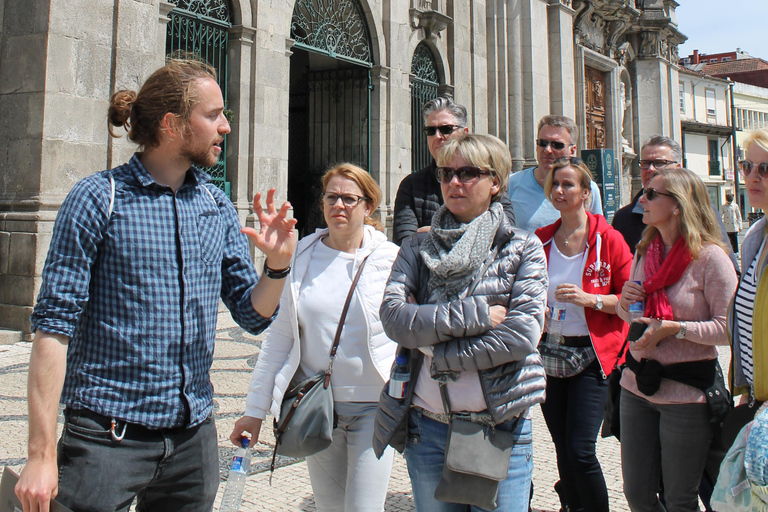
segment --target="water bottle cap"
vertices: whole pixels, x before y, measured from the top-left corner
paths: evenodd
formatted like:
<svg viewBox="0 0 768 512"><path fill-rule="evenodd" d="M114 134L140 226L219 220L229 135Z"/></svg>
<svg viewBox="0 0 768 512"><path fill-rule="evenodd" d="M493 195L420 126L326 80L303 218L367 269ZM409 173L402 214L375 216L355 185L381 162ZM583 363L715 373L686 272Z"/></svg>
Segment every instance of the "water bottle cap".
<svg viewBox="0 0 768 512"><path fill-rule="evenodd" d="M407 356L403 355L397 355L395 360L395 364L399 365L403 365L407 364L408 360Z"/></svg>
<svg viewBox="0 0 768 512"><path fill-rule="evenodd" d="M250 439L246 437L242 437L241 440L241 446L244 448L248 448L250 444Z"/></svg>

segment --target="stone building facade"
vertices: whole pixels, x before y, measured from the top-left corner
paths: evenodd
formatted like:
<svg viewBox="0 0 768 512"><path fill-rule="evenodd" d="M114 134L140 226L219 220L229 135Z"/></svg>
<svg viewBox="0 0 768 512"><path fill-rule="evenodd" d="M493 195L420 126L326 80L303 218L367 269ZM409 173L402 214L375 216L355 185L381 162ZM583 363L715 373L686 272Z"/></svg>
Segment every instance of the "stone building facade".
<svg viewBox="0 0 768 512"><path fill-rule="evenodd" d="M549 112L574 117L582 131L578 148L613 148L621 169L621 196L626 202L639 181L631 165L642 141L657 132L679 138L677 46L686 39L677 28L674 0L177 0L0 0L0 136L5 142L0 158L0 328L29 334L29 320L58 206L76 181L88 174L123 163L136 148L125 140L107 137L106 110L111 93L121 88L136 89L173 49L198 51L218 66L232 121L224 158L213 174L229 194L245 225L255 222L249 205L254 192L276 187L280 198L290 198L305 233L317 223L317 183L323 169L334 160L359 161L378 180L385 194L379 215L389 224L398 183L426 158L418 111L425 100L447 91L470 109L470 130L497 135L510 145L516 171L535 162L536 122Z"/></svg>

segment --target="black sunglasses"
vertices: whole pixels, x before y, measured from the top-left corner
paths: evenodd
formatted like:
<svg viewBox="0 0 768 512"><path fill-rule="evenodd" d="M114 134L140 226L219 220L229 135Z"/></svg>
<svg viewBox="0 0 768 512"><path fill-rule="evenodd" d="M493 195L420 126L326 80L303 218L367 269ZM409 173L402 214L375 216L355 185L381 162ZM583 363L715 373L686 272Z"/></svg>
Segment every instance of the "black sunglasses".
<svg viewBox="0 0 768 512"><path fill-rule="evenodd" d="M662 169L670 165L678 163L674 161L670 161L662 159L655 160L641 160L637 163L642 170L648 170L652 166L657 169Z"/></svg>
<svg viewBox="0 0 768 512"><path fill-rule="evenodd" d="M551 145L554 150L563 150L568 144L558 141L552 141L545 139L537 139L536 144L542 148L546 148Z"/></svg>
<svg viewBox="0 0 768 512"><path fill-rule="evenodd" d="M742 160L739 162L739 166L741 173L745 178L749 176L755 168L756 168L761 179L768 177L768 162L755 163L748 160Z"/></svg>
<svg viewBox="0 0 768 512"><path fill-rule="evenodd" d="M455 175L461 183L472 183L478 180L480 176L490 175L491 176L495 174L491 171L472 166L465 166L456 169L449 167L438 167L436 170L436 177L439 183L449 184Z"/></svg>
<svg viewBox="0 0 768 512"><path fill-rule="evenodd" d="M438 126L428 126L424 127L424 131L427 136L432 136L436 135L437 130L438 131L445 136L449 135L462 126L456 125L440 125Z"/></svg>
<svg viewBox="0 0 768 512"><path fill-rule="evenodd" d="M564 167L570 165L578 166L584 163L582 159L578 157L562 157L557 159L553 162L553 166L558 167Z"/></svg>
<svg viewBox="0 0 768 512"><path fill-rule="evenodd" d="M644 194L647 200L651 201L655 200L658 196L666 196L674 199L675 197L674 195L667 193L660 192L653 188L644 188Z"/></svg>

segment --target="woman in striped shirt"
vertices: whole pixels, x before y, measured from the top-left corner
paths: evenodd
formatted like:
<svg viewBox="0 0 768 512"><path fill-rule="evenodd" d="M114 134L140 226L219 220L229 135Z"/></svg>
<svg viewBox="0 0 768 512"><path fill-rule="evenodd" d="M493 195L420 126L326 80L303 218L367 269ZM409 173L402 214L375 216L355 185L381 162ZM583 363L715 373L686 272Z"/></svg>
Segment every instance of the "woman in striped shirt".
<svg viewBox="0 0 768 512"><path fill-rule="evenodd" d="M734 395L742 394L741 403L764 401L768 398L768 359L764 342L768 328L768 316L765 311L768 301L768 281L761 280L768 261L768 252L765 248L766 233L768 225L765 216L751 227L745 236L741 252L743 276L739 285L729 319L733 353L731 374L734 388ZM768 130L762 129L751 132L744 144L746 151L746 159L740 162L740 169L745 181L750 205L755 208L768 209ZM754 314L762 310L762 314Z"/></svg>

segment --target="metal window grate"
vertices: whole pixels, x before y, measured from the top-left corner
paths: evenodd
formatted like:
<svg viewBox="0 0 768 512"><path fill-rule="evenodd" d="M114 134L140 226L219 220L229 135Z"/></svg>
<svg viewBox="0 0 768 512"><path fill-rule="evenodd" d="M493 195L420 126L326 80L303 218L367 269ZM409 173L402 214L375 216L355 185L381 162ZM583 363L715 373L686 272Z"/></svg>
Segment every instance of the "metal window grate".
<svg viewBox="0 0 768 512"><path fill-rule="evenodd" d="M422 129L424 124L421 114L422 109L425 104L438 96L438 75L436 61L430 49L424 43L420 43L414 52L411 65L411 104L412 116L411 120L412 134L412 173L427 166L431 160L426 137Z"/></svg>

